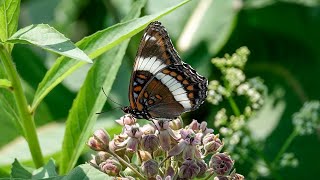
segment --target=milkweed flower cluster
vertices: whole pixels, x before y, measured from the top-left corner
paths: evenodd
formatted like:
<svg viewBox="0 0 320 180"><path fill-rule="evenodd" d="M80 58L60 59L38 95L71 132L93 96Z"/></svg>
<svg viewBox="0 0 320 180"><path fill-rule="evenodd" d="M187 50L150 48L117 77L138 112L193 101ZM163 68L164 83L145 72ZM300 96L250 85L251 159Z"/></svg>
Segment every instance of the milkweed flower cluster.
<svg viewBox="0 0 320 180"><path fill-rule="evenodd" d="M167 180L176 179L212 178L220 179L245 179L242 175L235 173L233 166L235 161L226 153L220 152L224 144L218 134L214 134L212 129L208 128L206 122L198 123L195 119L187 126L183 128L181 119L177 119L172 121L162 120L155 120L141 127L131 115L126 115L115 122L123 126L122 132L111 139L107 132L103 130L98 130L94 132L92 137L90 137L87 144L93 150L97 151L97 153L90 162L91 165L110 176L116 177L119 179L137 179L135 178L146 179Z"/></svg>

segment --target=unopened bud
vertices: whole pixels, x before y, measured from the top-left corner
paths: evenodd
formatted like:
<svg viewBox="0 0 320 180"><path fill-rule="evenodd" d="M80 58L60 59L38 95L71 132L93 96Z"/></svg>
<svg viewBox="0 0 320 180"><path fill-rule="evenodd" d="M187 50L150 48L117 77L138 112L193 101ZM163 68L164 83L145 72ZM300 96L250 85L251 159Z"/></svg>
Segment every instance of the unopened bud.
<svg viewBox="0 0 320 180"><path fill-rule="evenodd" d="M151 159L147 161L142 163L142 172L149 178L154 177L158 174L159 166L157 162L155 160Z"/></svg>
<svg viewBox="0 0 320 180"><path fill-rule="evenodd" d="M223 146L223 144L221 140L219 139L219 135L209 134L208 134L204 136L203 141L205 153L205 156L211 153L215 153L220 150Z"/></svg>
<svg viewBox="0 0 320 180"><path fill-rule="evenodd" d="M218 153L214 155L213 155L209 163L209 167L212 168L213 168L214 173L216 173L218 175L224 175L228 174L231 170L233 166L234 162L228 154L224 153Z"/></svg>
<svg viewBox="0 0 320 180"><path fill-rule="evenodd" d="M121 172L122 167L119 161L116 159L112 157L106 160L106 161L101 163L99 166L101 170L102 171L111 176L115 176L119 175L120 170Z"/></svg>
<svg viewBox="0 0 320 180"><path fill-rule="evenodd" d="M96 151L100 151L107 150L109 145L109 140L110 140L109 136L106 131L102 130L104 129L98 129L100 130L96 130L93 134L93 137L90 137L87 143L90 148Z"/></svg>
<svg viewBox="0 0 320 180"><path fill-rule="evenodd" d="M179 172L179 178L191 179L197 176L200 171L200 167L197 165L195 160L185 160L181 166Z"/></svg>
<svg viewBox="0 0 320 180"><path fill-rule="evenodd" d="M152 134L148 134L150 135L145 135L142 139L142 147L144 150L149 152L152 153L158 149L160 144L159 139L156 135Z"/></svg>
<svg viewBox="0 0 320 180"><path fill-rule="evenodd" d="M197 175L198 178L204 177L205 174L208 168L207 165L204 160L198 160L196 163L200 169L199 173Z"/></svg>

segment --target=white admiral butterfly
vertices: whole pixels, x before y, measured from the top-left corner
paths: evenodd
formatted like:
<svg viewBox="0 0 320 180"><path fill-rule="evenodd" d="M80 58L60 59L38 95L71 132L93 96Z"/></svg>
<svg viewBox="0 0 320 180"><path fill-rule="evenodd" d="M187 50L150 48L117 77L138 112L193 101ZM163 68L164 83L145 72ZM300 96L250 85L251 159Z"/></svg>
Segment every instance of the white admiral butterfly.
<svg viewBox="0 0 320 180"><path fill-rule="evenodd" d="M184 112L196 110L204 101L207 95L207 88L208 82L206 78L200 75L189 65L182 61L174 48L167 32L160 22L156 21L149 24L145 31L140 43L131 77L129 88L129 97L130 105L121 109L126 113L129 113L136 118L141 119L141 118L150 120L155 119L166 119L171 120L179 116Z"/></svg>

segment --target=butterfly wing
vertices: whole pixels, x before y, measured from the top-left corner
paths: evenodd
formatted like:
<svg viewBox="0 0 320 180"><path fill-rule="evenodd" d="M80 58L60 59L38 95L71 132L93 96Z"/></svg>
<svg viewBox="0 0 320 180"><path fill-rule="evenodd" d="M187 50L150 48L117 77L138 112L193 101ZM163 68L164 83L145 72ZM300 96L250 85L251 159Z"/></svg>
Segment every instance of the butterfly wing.
<svg viewBox="0 0 320 180"><path fill-rule="evenodd" d="M206 97L207 87L207 79L198 74L191 66L181 61L179 56L173 46L168 34L164 28L159 22L153 22L147 28L141 41L134 67L131 79L129 95L131 108L135 108L139 111L145 110L145 108L152 118L159 118L172 119L187 111L191 111L197 109L203 102Z"/></svg>
<svg viewBox="0 0 320 180"><path fill-rule="evenodd" d="M165 29L161 24L161 23L156 21L149 24L145 31L143 36L140 42L140 45L136 57L133 71L131 77L129 88L129 99L131 108L135 109L138 105L136 103L138 96L146 84L156 72L165 67L171 64L181 64L181 61L174 49L168 34ZM141 107L139 104L139 110Z"/></svg>

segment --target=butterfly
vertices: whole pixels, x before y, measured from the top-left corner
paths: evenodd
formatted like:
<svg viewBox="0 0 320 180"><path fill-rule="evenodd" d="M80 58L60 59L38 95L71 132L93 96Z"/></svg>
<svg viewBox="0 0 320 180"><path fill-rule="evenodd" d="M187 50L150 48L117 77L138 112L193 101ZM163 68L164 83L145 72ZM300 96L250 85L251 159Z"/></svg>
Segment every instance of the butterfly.
<svg viewBox="0 0 320 180"><path fill-rule="evenodd" d="M175 50L167 32L160 22L156 21L149 24L145 31L140 43L136 57L129 87L129 99L130 105L122 108L123 111L130 114L134 117L139 119L156 120L164 119L171 120L181 115L182 113L195 110L203 103L207 95L207 90L208 82L206 78L200 75L189 65L181 60L176 50Z"/></svg>

